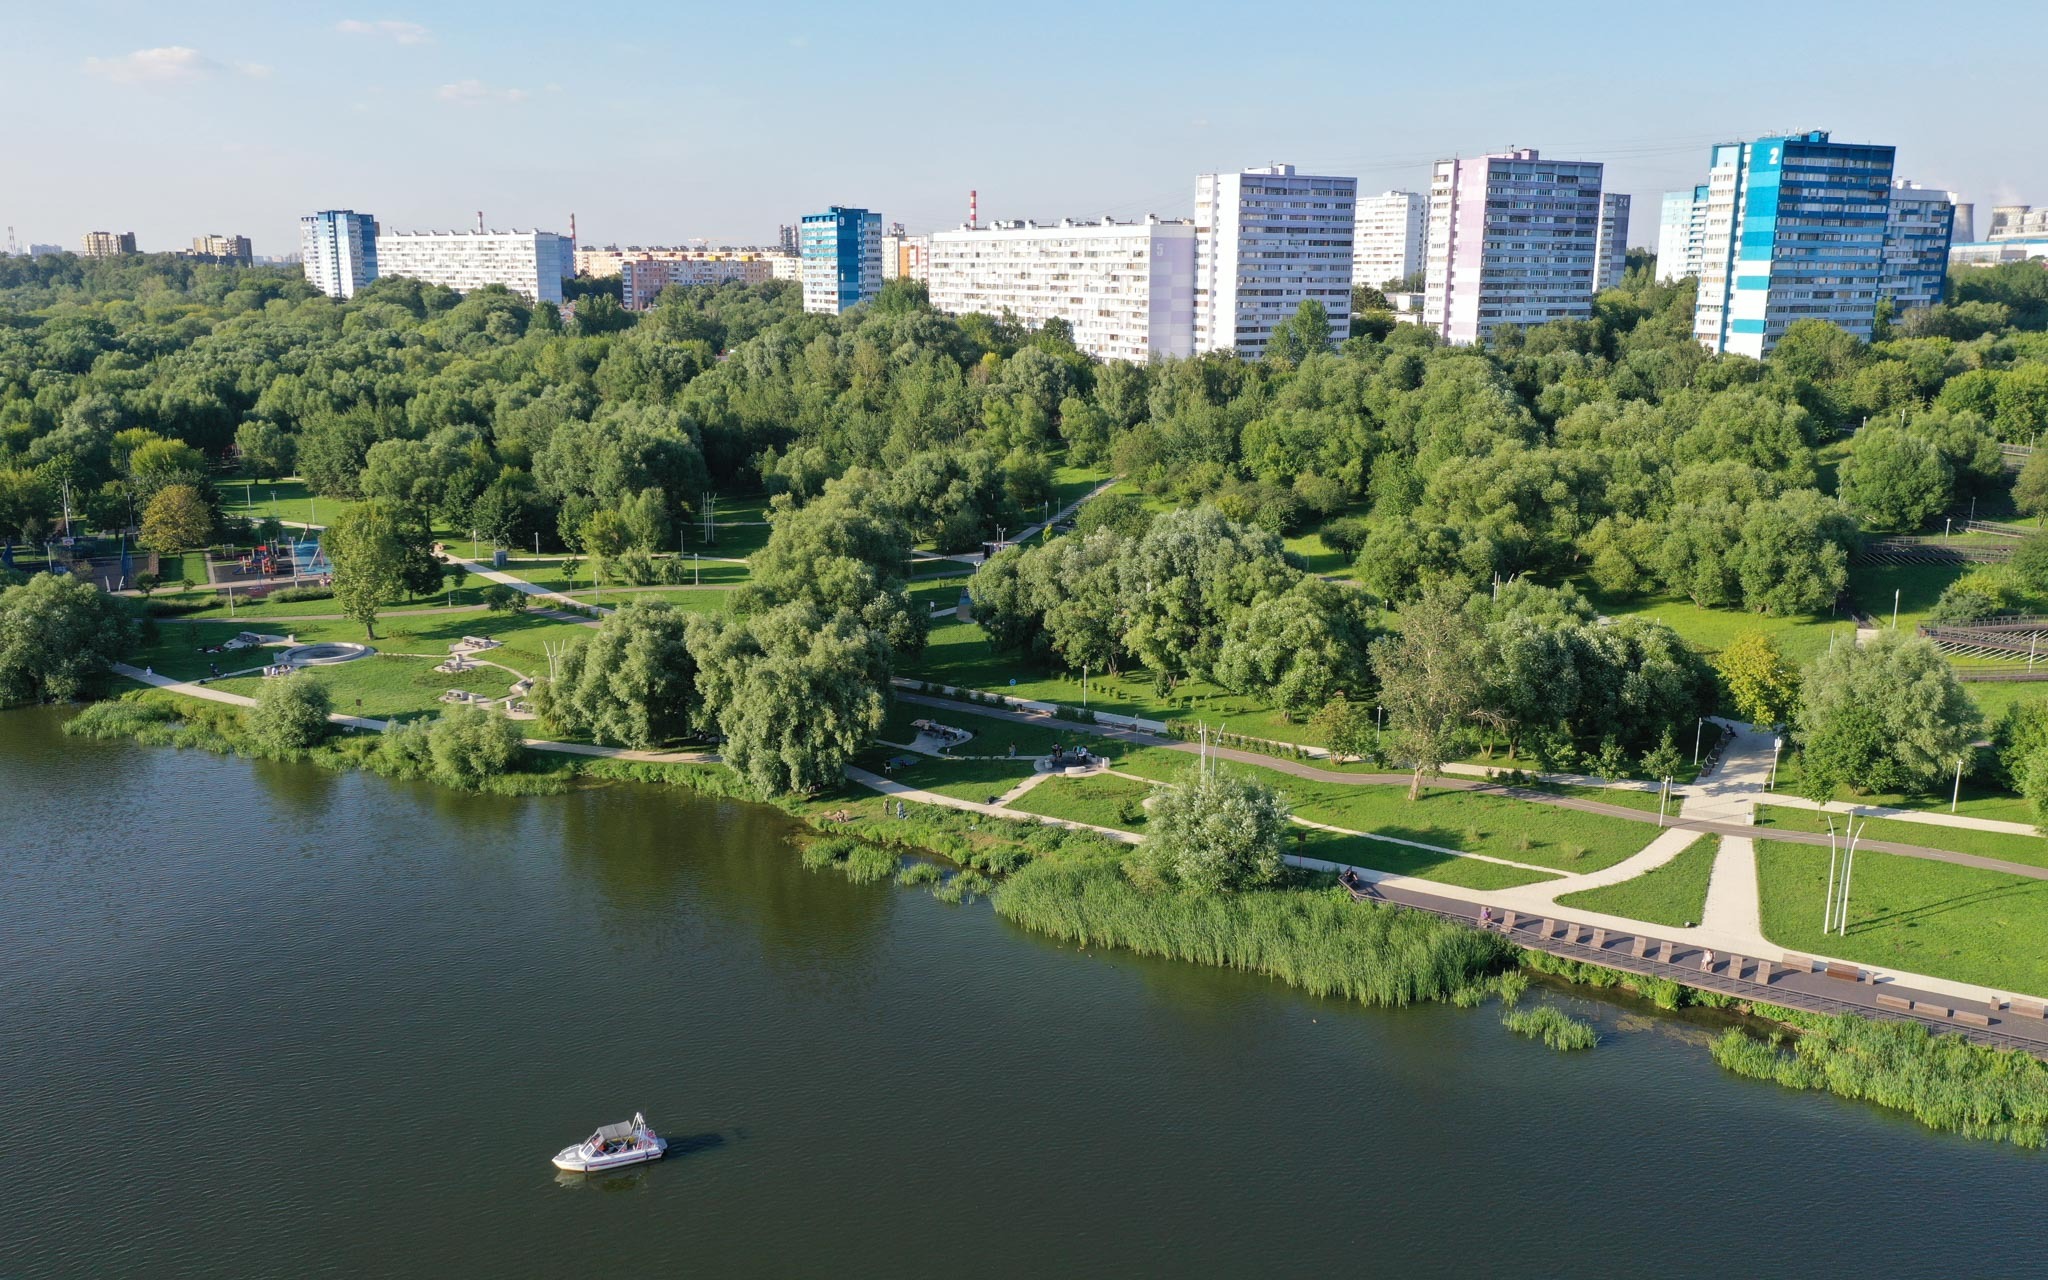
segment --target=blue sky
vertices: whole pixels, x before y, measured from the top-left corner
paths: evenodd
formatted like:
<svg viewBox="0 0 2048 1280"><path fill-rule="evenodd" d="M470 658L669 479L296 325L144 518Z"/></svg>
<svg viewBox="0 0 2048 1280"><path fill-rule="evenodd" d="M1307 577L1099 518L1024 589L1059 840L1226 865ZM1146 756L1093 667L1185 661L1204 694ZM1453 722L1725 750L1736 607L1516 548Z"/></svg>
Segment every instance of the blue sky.
<svg viewBox="0 0 2048 1280"><path fill-rule="evenodd" d="M725 5L638 3L166 3L0 0L0 117L12 127L0 178L0 220L22 239L74 246L86 229L136 230L145 249L179 248L204 231L248 233L260 254L292 251L300 213L353 206L396 228L469 225L480 208L490 225L564 229L573 210L584 243L754 242L826 203L866 205L919 231L961 222L968 188L979 188L982 218L1190 214L1195 173L1279 161L1360 178L1362 190L1425 187L1431 159L1519 145L1608 164L1608 186L1636 195L1632 243L1654 242L1657 193L1700 180L1710 142L1802 127L1898 146L1901 175L1956 189L1979 204L2048 201L2048 148L2040 145L2038 96L2048 5L2019 5L1959 22L1923 2L1800 0L1711 6L1595 0L1552 6L1491 3L1069 3L1065 0Z"/></svg>

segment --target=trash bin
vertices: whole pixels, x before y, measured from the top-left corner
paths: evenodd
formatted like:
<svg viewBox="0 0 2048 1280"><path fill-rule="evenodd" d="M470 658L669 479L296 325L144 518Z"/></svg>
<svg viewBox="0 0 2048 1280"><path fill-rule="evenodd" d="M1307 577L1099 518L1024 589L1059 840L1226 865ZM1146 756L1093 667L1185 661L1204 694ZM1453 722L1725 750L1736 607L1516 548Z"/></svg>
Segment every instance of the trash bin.
<svg viewBox="0 0 2048 1280"><path fill-rule="evenodd" d="M507 562L508 554L506 550L502 549L494 549L493 558L493 567L497 569L503 569Z"/></svg>

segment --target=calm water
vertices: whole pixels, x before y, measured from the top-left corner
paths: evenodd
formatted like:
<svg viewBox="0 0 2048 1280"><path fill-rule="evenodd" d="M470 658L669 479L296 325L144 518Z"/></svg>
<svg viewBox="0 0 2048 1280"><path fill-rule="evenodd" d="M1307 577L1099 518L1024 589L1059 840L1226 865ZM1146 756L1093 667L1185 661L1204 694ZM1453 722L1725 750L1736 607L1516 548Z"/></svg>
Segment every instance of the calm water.
<svg viewBox="0 0 2048 1280"><path fill-rule="evenodd" d="M2048 1162L2036 1154L1938 1136L1869 1108L1724 1077L1705 1055L1700 1026L1586 1002L1610 1039L1592 1054L1561 1056L1503 1032L1493 1009L1377 1012L1306 998L1251 977L1063 948L1017 932L988 911L800 870L777 812L627 786L545 800L489 801L371 778L60 737L54 712L0 717L0 1275L522 1275L643 1272L797 1276L1405 1274L1819 1275L2040 1275L2033 1219L2048 1193ZM555 1176L549 1154L637 1107L679 1144L681 1158L592 1182Z"/></svg>

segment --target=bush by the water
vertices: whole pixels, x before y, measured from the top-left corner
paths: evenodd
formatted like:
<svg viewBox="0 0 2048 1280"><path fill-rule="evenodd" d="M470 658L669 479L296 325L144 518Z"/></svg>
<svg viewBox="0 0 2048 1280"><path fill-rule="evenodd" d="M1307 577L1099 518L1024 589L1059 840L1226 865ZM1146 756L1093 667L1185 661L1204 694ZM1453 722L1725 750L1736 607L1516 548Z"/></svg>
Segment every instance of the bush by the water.
<svg viewBox="0 0 2048 1280"><path fill-rule="evenodd" d="M1020 925L1065 940L1258 972L1319 995L1343 995L1376 1006L1442 999L1512 964L1516 949L1499 935L1470 929L1423 912L1355 902L1340 891L1279 888L1224 895L1136 887L1114 861L1038 861L1015 873L995 895L996 911Z"/></svg>
<svg viewBox="0 0 2048 1280"><path fill-rule="evenodd" d="M1798 1020L1805 1029L1787 1043L1784 1034L1763 1042L1738 1029L1727 1032L1711 1046L1715 1061L1736 1073L1800 1089L1823 1090L1912 1114L1929 1127L2031 1147L2048 1146L2048 1065L2025 1052L1979 1045L1956 1035L1936 1035L1917 1023L1872 1020L1849 1015L1807 1015Z"/></svg>
<svg viewBox="0 0 2048 1280"><path fill-rule="evenodd" d="M1589 1049L1597 1044L1598 1034L1590 1024L1570 1016L1552 1006L1544 1005L1528 1010L1513 1010L1503 1015L1502 1024L1518 1034L1538 1039L1555 1050L1566 1051Z"/></svg>
<svg viewBox="0 0 2048 1280"><path fill-rule="evenodd" d="M853 883L874 883L896 875L899 863L898 856L891 851L851 837L839 836L808 841L802 849L801 860L806 868L816 870L831 868L839 870Z"/></svg>
<svg viewBox="0 0 2048 1280"><path fill-rule="evenodd" d="M267 752L286 756L314 746L327 734L332 706L330 692L314 676L303 672L286 677L267 679L257 691L255 706L244 709L243 718L250 734Z"/></svg>

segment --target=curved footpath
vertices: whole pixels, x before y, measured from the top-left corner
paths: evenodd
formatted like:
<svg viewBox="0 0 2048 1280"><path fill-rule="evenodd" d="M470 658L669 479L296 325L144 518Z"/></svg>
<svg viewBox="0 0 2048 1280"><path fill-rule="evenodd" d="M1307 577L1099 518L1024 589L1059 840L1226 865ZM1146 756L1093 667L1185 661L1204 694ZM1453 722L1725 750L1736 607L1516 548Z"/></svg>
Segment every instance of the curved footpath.
<svg viewBox="0 0 2048 1280"><path fill-rule="evenodd" d="M1043 727L1050 726L1109 739L1199 754L1200 745L1137 730L1055 719L1047 715L1012 711L898 690L895 696L898 701ZM1437 776L1428 781L1430 789L1477 792L1658 826L1657 816L1645 810L1466 776ZM1410 774L1342 772L1235 748L1209 746L1210 756L1253 765L1311 781L1343 785L1409 785ZM1705 782L1689 790L1687 808L1692 815L1667 816L1661 824L1665 829L1717 834L1748 840L1757 836L1756 828L1735 810L1715 804L1715 785ZM2025 878L2048 880L2048 868L1891 841L1864 840L1858 848L1999 872ZM1824 846L1830 843L1828 835L1772 828L1766 838L1776 841ZM1779 803L1778 797L1753 795L1749 798ZM1702 811L1715 815L1705 818L1695 816ZM1724 771L1734 762L1724 759Z"/></svg>

